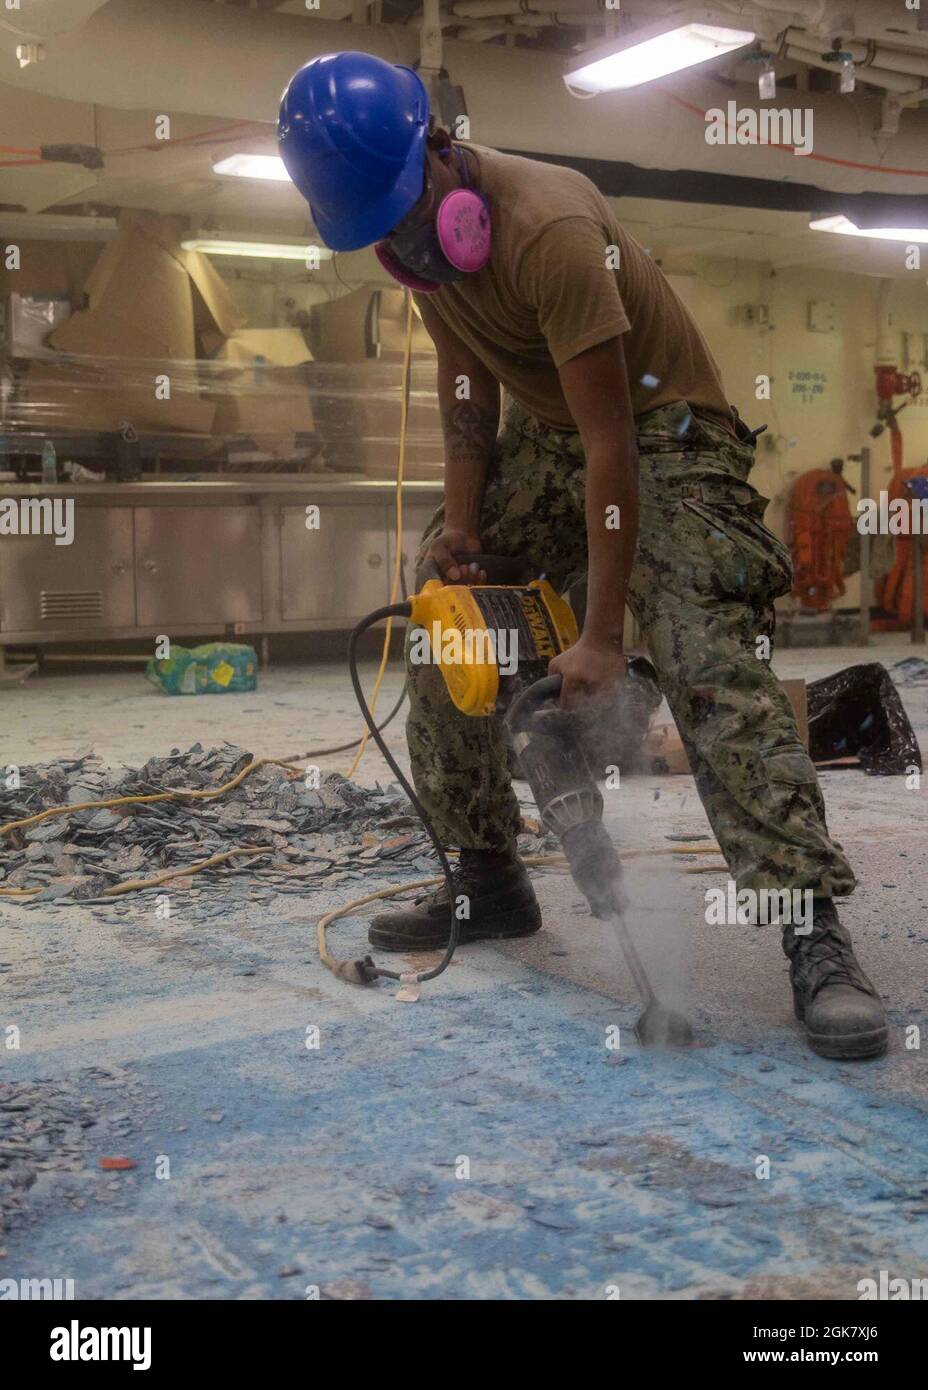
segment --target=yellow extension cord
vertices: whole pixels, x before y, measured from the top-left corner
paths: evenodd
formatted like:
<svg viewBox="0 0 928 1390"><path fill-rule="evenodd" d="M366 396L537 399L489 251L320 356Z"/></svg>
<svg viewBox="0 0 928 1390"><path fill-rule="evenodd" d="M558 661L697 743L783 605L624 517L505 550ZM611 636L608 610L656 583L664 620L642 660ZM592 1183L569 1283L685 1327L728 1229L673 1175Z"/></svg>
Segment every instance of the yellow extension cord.
<svg viewBox="0 0 928 1390"><path fill-rule="evenodd" d="M408 288L405 292L406 312L403 363L400 431L396 481L395 538L395 550L393 571L388 603L392 605L398 601L403 561L402 553L403 537L403 509L402 496L408 416L408 407L413 317L413 300ZM387 617L380 665L375 680L369 705L372 720L375 714L377 697L384 677L389 656L393 621L392 617ZM371 733L366 727L353 760L346 774L349 780L353 777L366 748Z"/></svg>

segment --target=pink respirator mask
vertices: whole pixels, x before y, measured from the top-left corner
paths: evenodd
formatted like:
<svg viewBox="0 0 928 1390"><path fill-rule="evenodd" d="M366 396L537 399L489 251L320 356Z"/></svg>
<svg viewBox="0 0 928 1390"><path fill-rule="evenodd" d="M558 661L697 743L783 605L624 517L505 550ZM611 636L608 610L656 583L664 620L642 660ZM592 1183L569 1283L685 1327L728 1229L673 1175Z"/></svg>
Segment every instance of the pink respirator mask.
<svg viewBox="0 0 928 1390"><path fill-rule="evenodd" d="M430 293L483 268L489 260L491 247L491 229L488 203L483 195L471 187L466 165L458 149L454 150L465 186L453 190L442 199L435 217L405 231L402 225L389 236L373 246L379 261L395 280L413 290Z"/></svg>

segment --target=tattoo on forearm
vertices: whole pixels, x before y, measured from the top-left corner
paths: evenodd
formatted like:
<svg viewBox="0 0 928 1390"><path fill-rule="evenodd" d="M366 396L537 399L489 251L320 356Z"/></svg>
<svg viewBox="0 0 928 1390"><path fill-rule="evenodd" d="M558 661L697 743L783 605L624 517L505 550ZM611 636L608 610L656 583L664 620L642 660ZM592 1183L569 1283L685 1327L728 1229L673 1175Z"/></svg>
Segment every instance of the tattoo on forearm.
<svg viewBox="0 0 928 1390"><path fill-rule="evenodd" d="M471 401L459 401L444 414L443 425L447 454L457 460L474 459L489 459L496 438L498 423L498 412L483 408Z"/></svg>

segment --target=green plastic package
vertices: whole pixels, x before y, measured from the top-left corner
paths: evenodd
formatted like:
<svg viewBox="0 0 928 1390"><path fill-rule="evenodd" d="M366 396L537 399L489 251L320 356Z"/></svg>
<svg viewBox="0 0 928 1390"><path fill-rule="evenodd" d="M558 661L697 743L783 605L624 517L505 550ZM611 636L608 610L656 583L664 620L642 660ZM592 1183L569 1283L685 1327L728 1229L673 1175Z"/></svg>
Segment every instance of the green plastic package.
<svg viewBox="0 0 928 1390"><path fill-rule="evenodd" d="M188 649L171 642L171 656L166 659L151 659L146 665L146 677L167 694L176 695L239 693L253 691L257 689L257 654L250 645L216 642Z"/></svg>

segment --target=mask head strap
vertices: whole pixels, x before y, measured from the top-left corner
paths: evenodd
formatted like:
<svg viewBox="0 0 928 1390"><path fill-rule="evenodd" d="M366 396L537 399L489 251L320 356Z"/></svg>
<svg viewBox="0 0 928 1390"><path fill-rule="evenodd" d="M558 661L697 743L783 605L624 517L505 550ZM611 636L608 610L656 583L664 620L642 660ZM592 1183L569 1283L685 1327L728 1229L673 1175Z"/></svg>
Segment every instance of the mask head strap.
<svg viewBox="0 0 928 1390"><path fill-rule="evenodd" d="M462 151L459 146L453 145L453 151L460 175L466 188L471 188L471 182L466 159Z"/></svg>

